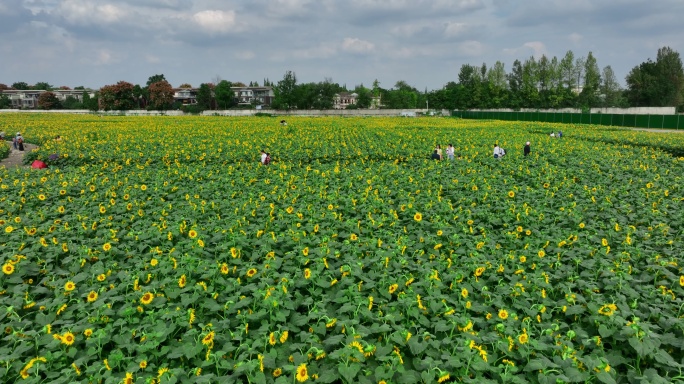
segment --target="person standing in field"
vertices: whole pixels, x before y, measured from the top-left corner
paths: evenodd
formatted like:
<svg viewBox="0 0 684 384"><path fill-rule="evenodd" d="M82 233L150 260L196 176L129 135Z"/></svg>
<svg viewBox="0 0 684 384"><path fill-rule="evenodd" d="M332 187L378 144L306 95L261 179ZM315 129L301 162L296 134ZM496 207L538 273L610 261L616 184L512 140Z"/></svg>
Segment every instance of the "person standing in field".
<svg viewBox="0 0 684 384"><path fill-rule="evenodd" d="M454 160L454 148L452 144L450 143L446 151L448 159L449 160L451 161Z"/></svg>
<svg viewBox="0 0 684 384"><path fill-rule="evenodd" d="M15 149L17 149L21 151L24 151L24 147L23 143L24 141L23 137L20 132L17 132L17 134L15 140L16 140L15 145Z"/></svg>
<svg viewBox="0 0 684 384"><path fill-rule="evenodd" d="M432 160L436 160L438 161L442 160L442 156L439 153L437 149L435 149L432 154L431 157Z"/></svg>
<svg viewBox="0 0 684 384"><path fill-rule="evenodd" d="M531 152L530 143L531 142L527 141L524 147L524 156L528 156L530 153Z"/></svg>
<svg viewBox="0 0 684 384"><path fill-rule="evenodd" d="M438 145L440 144L436 145L435 149L440 157L440 161L442 158L442 150L440 145Z"/></svg>
<svg viewBox="0 0 684 384"><path fill-rule="evenodd" d="M501 147L497 144L494 145L493 155L495 159L499 159L503 157L505 153Z"/></svg>
<svg viewBox="0 0 684 384"><path fill-rule="evenodd" d="M260 161L262 165L264 165L266 164L266 160L268 156L266 152L262 148L261 152L261 156Z"/></svg>

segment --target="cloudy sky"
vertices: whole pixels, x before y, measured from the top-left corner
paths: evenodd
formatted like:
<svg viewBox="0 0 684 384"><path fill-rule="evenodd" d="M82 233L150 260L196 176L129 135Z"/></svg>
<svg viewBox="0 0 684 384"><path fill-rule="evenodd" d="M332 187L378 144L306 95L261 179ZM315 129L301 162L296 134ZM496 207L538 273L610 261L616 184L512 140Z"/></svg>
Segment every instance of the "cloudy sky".
<svg viewBox="0 0 684 384"><path fill-rule="evenodd" d="M449 81L456 81L461 65L468 64L492 66L497 60L503 62L508 73L514 60L543 55L562 58L569 49L578 57L593 52L600 68L611 65L622 84L629 70L649 58L655 59L658 48L667 45L684 55L683 0L285 0L0 0L0 84L47 82L54 86L83 86L96 88L122 80L143 86L153 74L163 74L174 87L186 82L194 86L217 79L245 82L281 79L287 69L295 72L299 82L318 82L327 78L351 88L358 84L369 86L377 78L383 88L390 88L400 79L421 90L439 89Z"/></svg>

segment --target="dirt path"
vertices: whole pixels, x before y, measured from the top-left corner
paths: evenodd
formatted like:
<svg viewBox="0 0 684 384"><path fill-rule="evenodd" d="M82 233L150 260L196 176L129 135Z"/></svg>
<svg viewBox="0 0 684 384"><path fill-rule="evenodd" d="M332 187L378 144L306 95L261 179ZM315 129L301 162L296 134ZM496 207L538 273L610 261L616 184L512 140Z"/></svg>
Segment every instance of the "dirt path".
<svg viewBox="0 0 684 384"><path fill-rule="evenodd" d="M684 130L661 129L638 128L631 128L632 130L643 131L659 133L684 133Z"/></svg>
<svg viewBox="0 0 684 384"><path fill-rule="evenodd" d="M19 167L23 167L28 168L29 166L23 164L23 158L25 154L37 148L37 145L25 143L24 146L24 151L19 151L18 149L14 149L11 142L7 142L10 148L10 152L7 158L0 160L0 167L5 167L8 169L13 169Z"/></svg>

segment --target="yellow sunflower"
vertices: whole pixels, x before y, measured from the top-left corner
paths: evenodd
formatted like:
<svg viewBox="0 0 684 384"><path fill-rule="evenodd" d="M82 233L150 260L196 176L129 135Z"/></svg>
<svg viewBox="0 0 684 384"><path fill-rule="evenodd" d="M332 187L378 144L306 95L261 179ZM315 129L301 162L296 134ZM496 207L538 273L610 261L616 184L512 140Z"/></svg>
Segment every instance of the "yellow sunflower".
<svg viewBox="0 0 684 384"><path fill-rule="evenodd" d="M296 375L296 380L300 382L304 382L309 379L307 368L305 363L301 363L297 368Z"/></svg>
<svg viewBox="0 0 684 384"><path fill-rule="evenodd" d="M70 292L74 290L76 286L74 282L70 281L67 281L64 286L64 288L66 292Z"/></svg>
<svg viewBox="0 0 684 384"><path fill-rule="evenodd" d="M416 212L414 216L414 220L418 222L420 222L422 219L422 214L418 212Z"/></svg>
<svg viewBox="0 0 684 384"><path fill-rule="evenodd" d="M69 346L73 344L75 340L74 334L70 332L66 332L61 338L61 343L66 345Z"/></svg>
<svg viewBox="0 0 684 384"><path fill-rule="evenodd" d="M93 302L97 300L98 296L98 293L94 291L92 291L88 294L87 299L88 302Z"/></svg>
<svg viewBox="0 0 684 384"><path fill-rule="evenodd" d="M280 368L276 368L273 372L273 376L276 378L282 375L282 369Z"/></svg>
<svg viewBox="0 0 684 384"><path fill-rule="evenodd" d="M14 271L15 269L13 265L8 263L7 263L3 265L2 269L3 273L7 275L11 275Z"/></svg>
<svg viewBox="0 0 684 384"><path fill-rule="evenodd" d="M110 243L105 243L103 246L103 250L106 251L112 250L111 249L112 247Z"/></svg>
<svg viewBox="0 0 684 384"><path fill-rule="evenodd" d="M526 344L529 340L528 334L524 333L518 336L518 340L520 344Z"/></svg>
<svg viewBox="0 0 684 384"><path fill-rule="evenodd" d="M246 276L250 278L257 274L257 270L256 268L252 268L247 271Z"/></svg>
<svg viewBox="0 0 684 384"><path fill-rule="evenodd" d="M197 237L198 234L197 231L193 230L191 230L188 232L188 236L193 239Z"/></svg>
<svg viewBox="0 0 684 384"><path fill-rule="evenodd" d="M498 317L503 320L506 320L508 317L509 316L507 311L504 309L500 309L498 313Z"/></svg>
<svg viewBox="0 0 684 384"><path fill-rule="evenodd" d="M390 294L394 294L398 287L398 284L393 284L389 286L388 290Z"/></svg>
<svg viewBox="0 0 684 384"><path fill-rule="evenodd" d="M146 305L150 304L153 300L154 299L154 295L152 293L148 292L142 296L140 300L141 304Z"/></svg>
<svg viewBox="0 0 684 384"><path fill-rule="evenodd" d="M304 271L304 277L305 279L309 279L311 276L311 270L308 268L307 267Z"/></svg>
<svg viewBox="0 0 684 384"><path fill-rule="evenodd" d="M357 235L352 233L350 236L350 240L354 241L358 239L358 236Z"/></svg>

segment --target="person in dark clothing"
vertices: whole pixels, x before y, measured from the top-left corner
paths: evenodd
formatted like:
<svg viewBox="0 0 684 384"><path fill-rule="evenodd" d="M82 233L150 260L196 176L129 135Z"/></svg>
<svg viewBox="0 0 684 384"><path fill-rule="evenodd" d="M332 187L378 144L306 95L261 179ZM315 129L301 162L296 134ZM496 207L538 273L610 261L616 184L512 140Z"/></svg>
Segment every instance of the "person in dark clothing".
<svg viewBox="0 0 684 384"><path fill-rule="evenodd" d="M442 160L442 158L440 154L439 154L437 149L435 149L432 154L431 157L431 159L436 160Z"/></svg>
<svg viewBox="0 0 684 384"><path fill-rule="evenodd" d="M525 143L524 150L524 156L528 156L530 154L531 150L530 146L530 142L529 141Z"/></svg>

